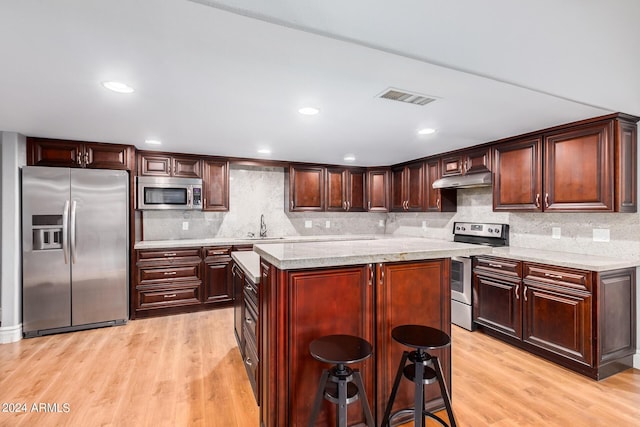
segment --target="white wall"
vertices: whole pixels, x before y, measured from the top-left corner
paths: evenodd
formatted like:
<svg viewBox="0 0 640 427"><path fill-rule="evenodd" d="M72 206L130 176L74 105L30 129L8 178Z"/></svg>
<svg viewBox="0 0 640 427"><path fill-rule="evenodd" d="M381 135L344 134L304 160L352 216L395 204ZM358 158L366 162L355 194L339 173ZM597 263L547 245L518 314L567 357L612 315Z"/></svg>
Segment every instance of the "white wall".
<svg viewBox="0 0 640 427"><path fill-rule="evenodd" d="M1 204L2 208L0 220L2 238L0 288L1 319L0 330L0 344L20 340L22 335L21 288L21 245L20 216L20 177L19 168L26 164L26 144L25 137L16 133L0 132L2 154L1 161Z"/></svg>

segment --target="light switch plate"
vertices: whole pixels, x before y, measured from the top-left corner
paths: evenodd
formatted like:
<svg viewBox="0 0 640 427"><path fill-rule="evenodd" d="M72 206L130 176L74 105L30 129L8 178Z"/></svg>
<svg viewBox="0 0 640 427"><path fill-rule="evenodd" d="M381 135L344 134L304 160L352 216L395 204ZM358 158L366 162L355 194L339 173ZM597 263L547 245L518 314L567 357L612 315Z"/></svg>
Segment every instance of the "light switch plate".
<svg viewBox="0 0 640 427"><path fill-rule="evenodd" d="M552 238L555 239L560 239L561 237L561 228L559 227L552 227Z"/></svg>
<svg viewBox="0 0 640 427"><path fill-rule="evenodd" d="M331 224L330 220L326 220L325 223L325 228L330 228Z"/></svg>
<svg viewBox="0 0 640 427"><path fill-rule="evenodd" d="M305 228L312 228L312 220L305 220L304 224Z"/></svg>
<svg viewBox="0 0 640 427"><path fill-rule="evenodd" d="M423 220L422 223L422 229L425 230L427 229L427 221Z"/></svg>
<svg viewBox="0 0 640 427"><path fill-rule="evenodd" d="M598 229L594 228L593 231L593 241L596 242L609 242L610 240L610 230L608 229Z"/></svg>
<svg viewBox="0 0 640 427"><path fill-rule="evenodd" d="M189 222L187 221L183 221L182 224L182 230L189 230Z"/></svg>
<svg viewBox="0 0 640 427"><path fill-rule="evenodd" d="M379 220L378 226L380 227L384 227L385 225L385 221L381 219L382 220Z"/></svg>

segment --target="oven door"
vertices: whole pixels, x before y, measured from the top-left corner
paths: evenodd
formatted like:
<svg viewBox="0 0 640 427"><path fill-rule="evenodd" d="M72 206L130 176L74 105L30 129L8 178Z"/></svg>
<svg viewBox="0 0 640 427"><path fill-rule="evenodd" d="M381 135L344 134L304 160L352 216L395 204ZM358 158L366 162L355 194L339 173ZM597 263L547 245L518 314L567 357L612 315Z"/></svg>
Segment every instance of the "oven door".
<svg viewBox="0 0 640 427"><path fill-rule="evenodd" d="M451 257L451 296L453 301L458 301L467 305L472 305L472 260L468 257Z"/></svg>

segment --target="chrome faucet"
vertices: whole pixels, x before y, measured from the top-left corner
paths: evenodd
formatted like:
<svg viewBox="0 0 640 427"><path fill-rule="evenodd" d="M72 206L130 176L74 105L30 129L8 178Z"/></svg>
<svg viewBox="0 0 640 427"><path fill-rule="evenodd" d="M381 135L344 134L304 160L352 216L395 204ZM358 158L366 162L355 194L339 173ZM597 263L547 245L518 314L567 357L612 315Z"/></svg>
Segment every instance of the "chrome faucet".
<svg viewBox="0 0 640 427"><path fill-rule="evenodd" d="M264 220L264 214L261 214L260 221L260 237L262 238L267 237L267 229L266 224Z"/></svg>

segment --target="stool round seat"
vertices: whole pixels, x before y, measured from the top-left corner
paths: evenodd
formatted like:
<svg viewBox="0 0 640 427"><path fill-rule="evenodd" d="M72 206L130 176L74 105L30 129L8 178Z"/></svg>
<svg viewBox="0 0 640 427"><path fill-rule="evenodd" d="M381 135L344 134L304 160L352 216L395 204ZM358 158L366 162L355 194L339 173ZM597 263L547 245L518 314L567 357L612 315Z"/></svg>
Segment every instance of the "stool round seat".
<svg viewBox="0 0 640 427"><path fill-rule="evenodd" d="M451 341L449 335L438 329L422 325L402 325L395 327L392 331L392 338L399 343L412 348L425 350L430 349L436 349L449 346Z"/></svg>
<svg viewBox="0 0 640 427"><path fill-rule="evenodd" d="M330 335L318 338L311 342L309 347L311 355L317 360L332 364L348 364L360 362L372 356L372 347L369 342L359 337L348 335Z"/></svg>

